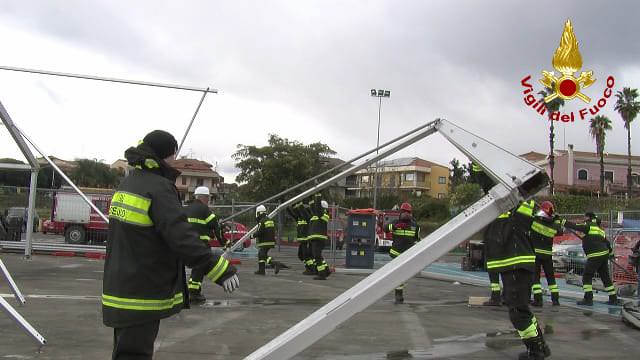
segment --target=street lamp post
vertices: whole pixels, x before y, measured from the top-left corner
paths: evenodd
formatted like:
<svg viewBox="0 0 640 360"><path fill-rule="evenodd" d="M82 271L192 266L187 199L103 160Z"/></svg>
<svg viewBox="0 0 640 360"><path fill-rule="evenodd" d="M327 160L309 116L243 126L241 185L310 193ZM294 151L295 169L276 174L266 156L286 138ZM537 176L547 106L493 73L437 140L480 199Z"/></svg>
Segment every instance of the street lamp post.
<svg viewBox="0 0 640 360"><path fill-rule="evenodd" d="M378 97L379 99L378 117L377 132L377 138L376 147L379 147L380 133L381 111L381 105L383 97L390 98L390 90L378 89L371 89L370 92L372 97ZM379 162L376 163L374 178L373 208L376 209L377 203L378 174ZM378 150L376 150L376 154L378 154Z"/></svg>

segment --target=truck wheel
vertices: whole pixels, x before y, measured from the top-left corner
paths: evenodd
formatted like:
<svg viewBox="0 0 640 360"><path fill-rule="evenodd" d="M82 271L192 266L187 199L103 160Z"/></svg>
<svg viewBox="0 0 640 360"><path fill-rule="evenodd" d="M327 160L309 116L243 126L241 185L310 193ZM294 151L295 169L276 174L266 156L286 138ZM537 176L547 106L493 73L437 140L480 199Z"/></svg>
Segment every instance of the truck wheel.
<svg viewBox="0 0 640 360"><path fill-rule="evenodd" d="M65 242L72 244L86 244L86 232L83 226L76 225L71 225L65 232Z"/></svg>

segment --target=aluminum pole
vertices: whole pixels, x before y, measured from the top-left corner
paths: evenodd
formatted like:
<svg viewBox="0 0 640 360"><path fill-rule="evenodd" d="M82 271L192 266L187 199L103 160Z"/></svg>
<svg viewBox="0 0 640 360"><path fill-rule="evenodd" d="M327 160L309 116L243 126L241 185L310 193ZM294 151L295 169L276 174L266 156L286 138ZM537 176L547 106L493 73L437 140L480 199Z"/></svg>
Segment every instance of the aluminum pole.
<svg viewBox="0 0 640 360"><path fill-rule="evenodd" d="M28 334L37 342L42 346L46 343L46 339L17 312L4 298L0 297L0 307L23 328L24 331Z"/></svg>
<svg viewBox="0 0 640 360"><path fill-rule="evenodd" d="M204 91L195 111L187 128L183 136L177 151L176 150L175 159L177 159L180 152L188 134L195 119L207 94L209 89L208 86L205 91Z"/></svg>
<svg viewBox="0 0 640 360"><path fill-rule="evenodd" d="M0 270L3 274L9 285L13 293L16 300L21 306L26 303L25 297L23 295L20 291L12 277L10 273L0 258Z"/></svg>
<svg viewBox="0 0 640 360"><path fill-rule="evenodd" d="M37 189L37 181L38 169L36 168L31 170L30 187L29 197L28 204L28 212L26 228L26 244L24 254L25 259L31 259L32 248L33 230L34 215Z"/></svg>
<svg viewBox="0 0 640 360"><path fill-rule="evenodd" d="M376 162L376 164L374 176L374 183L373 204L373 208L376 209L377 203L378 178L378 170L379 162ZM377 142L376 149L380 148L379 147L380 133L381 113L381 110L382 96L380 96L379 99L378 120L377 129ZM376 150L376 154L378 154L378 150Z"/></svg>
<svg viewBox="0 0 640 360"><path fill-rule="evenodd" d="M108 218L98 209L96 205L87 198L84 194L49 157L46 153L39 148L24 132L16 126L14 125L16 129L21 135L25 139L35 148L38 153L40 153L43 157L60 175L81 197L106 223L110 223L109 222Z"/></svg>
<svg viewBox="0 0 640 360"><path fill-rule="evenodd" d="M422 130L427 127L432 126L437 120L430 122L422 125L405 133L404 133L393 139L388 141L381 145L334 167L321 173L275 195L256 203L249 208L242 210L237 213L232 213L232 215L221 220L222 222L230 220L247 212L262 204L269 202L305 185L338 169L344 167L369 155L385 147Z"/></svg>
<svg viewBox="0 0 640 360"><path fill-rule="evenodd" d="M359 165L355 165L350 168L299 194L281 204L268 215L269 218L272 218L281 210L329 186L338 180L350 175L374 162L386 157L424 138L436 132L436 125L439 121L432 121L429 126L416 133L410 138L403 141L384 151L372 158ZM236 249L257 230L258 225L255 225L239 240L225 252L225 257L230 257L231 252Z"/></svg>
<svg viewBox="0 0 640 360"><path fill-rule="evenodd" d="M161 83L133 80L87 75L51 71L34 69L22 68L6 66L0 66L0 70L4 70L39 74L55 76L76 78L92 80L139 85L174 89L192 91L216 93L219 91L215 89L193 87L173 84Z"/></svg>

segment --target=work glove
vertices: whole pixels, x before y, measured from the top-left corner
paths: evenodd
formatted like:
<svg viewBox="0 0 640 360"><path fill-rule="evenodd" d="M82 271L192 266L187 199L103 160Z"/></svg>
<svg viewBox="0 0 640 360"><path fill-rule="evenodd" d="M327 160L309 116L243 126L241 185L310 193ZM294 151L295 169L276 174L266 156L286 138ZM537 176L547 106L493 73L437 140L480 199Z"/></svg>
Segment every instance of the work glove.
<svg viewBox="0 0 640 360"><path fill-rule="evenodd" d="M406 229L408 226L408 224L403 222L398 222L395 226L396 228L401 229Z"/></svg>
<svg viewBox="0 0 640 360"><path fill-rule="evenodd" d="M234 275L228 278L223 282L222 286L225 292L230 293L232 293L235 289L239 288L239 279L236 273Z"/></svg>
<svg viewBox="0 0 640 360"><path fill-rule="evenodd" d="M229 249L233 244L230 240L226 240L225 244L224 245L224 249Z"/></svg>

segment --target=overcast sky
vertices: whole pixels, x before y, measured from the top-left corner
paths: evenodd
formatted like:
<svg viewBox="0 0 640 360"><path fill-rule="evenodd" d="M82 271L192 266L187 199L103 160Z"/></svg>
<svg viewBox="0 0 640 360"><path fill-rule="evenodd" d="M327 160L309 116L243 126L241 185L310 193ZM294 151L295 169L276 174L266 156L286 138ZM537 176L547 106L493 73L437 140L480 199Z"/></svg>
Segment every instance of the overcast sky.
<svg viewBox="0 0 640 360"><path fill-rule="evenodd" d="M391 98L382 100L381 143L437 117L445 118L518 154L529 151L548 152L548 123L524 105L520 79L530 74L537 92L541 70L552 70L551 59L558 45L566 18L571 18L583 59L583 70L593 70L596 83L583 91L594 100L600 99L607 75L616 77L615 90L640 86L640 41L638 37L639 1L542 1L530 2L500 1L331 1L111 1L54 1L0 0L0 65L216 88L221 92L208 95L181 152L213 163L229 183L237 173L231 155L239 144L265 145L269 132L306 143L318 141L328 144L344 161L375 147L379 102L368 93L371 88L391 89ZM167 129L180 140L200 98L201 93L0 71L0 99L14 120L43 150L62 159L97 158L109 163L123 157L123 151L153 129ZM432 136L392 157L416 156L444 164L461 155L440 136ZM586 121L558 126L556 146L561 149L571 142L580 151L595 151ZM602 113L612 118L614 130L607 134L607 152L626 154L626 131L611 102ZM4 127L0 127L0 157L23 158ZM640 133L637 120L632 129L633 154L640 153ZM585 107L578 99L567 102L566 113Z"/></svg>

